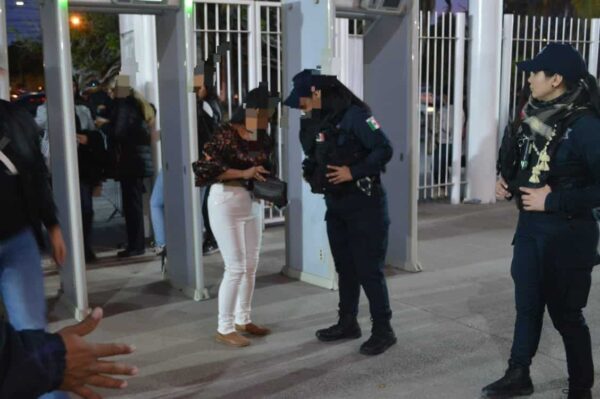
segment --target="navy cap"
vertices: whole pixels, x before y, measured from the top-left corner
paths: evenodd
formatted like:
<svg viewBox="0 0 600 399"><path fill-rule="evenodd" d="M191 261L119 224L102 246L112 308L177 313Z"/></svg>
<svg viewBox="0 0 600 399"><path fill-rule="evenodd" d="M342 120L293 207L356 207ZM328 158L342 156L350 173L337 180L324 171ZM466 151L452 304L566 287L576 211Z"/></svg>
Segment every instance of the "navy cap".
<svg viewBox="0 0 600 399"><path fill-rule="evenodd" d="M585 61L577 49L569 44L563 43L548 43L533 59L522 61L517 64L518 68L524 71L530 72L549 71L561 75L568 81L575 82L587 75L587 69Z"/></svg>
<svg viewBox="0 0 600 399"><path fill-rule="evenodd" d="M292 108L300 108L300 97L312 97L311 89L312 81L313 76L318 75L319 71L311 69L305 69L293 77L293 89L283 103L285 105Z"/></svg>

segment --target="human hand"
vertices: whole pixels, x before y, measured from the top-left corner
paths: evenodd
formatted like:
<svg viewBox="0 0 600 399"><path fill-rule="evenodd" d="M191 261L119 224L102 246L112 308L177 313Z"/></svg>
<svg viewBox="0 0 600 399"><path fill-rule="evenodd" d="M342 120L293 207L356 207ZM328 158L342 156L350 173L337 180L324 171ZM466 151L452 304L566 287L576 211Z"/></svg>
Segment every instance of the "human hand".
<svg viewBox="0 0 600 399"><path fill-rule="evenodd" d="M52 250L52 255L54 260L59 267L63 265L66 259L67 252L65 243L62 234L61 230L59 224L52 226L47 229Z"/></svg>
<svg viewBox="0 0 600 399"><path fill-rule="evenodd" d="M329 182L334 184L338 184L354 180L350 170L349 166L341 166L327 165L328 169L333 171L326 174Z"/></svg>
<svg viewBox="0 0 600 399"><path fill-rule="evenodd" d="M77 141L78 143L83 145L87 145L89 140L88 141L88 136L83 134L77 134Z"/></svg>
<svg viewBox="0 0 600 399"><path fill-rule="evenodd" d="M545 211L545 202L547 195L551 192L551 188L547 185L543 186L545 187L535 189L533 188L521 187L519 188L522 193L522 201L524 210L529 211L537 211L541 212Z"/></svg>
<svg viewBox="0 0 600 399"><path fill-rule="evenodd" d="M102 318L103 313L101 308L95 308L91 314L80 323L63 328L58 333L62 338L66 348L66 365L62 384L59 388L60 390L72 392L86 399L101 399L102 397L89 387L98 387L114 389L121 389L127 387L127 381L110 377L112 375L135 375L139 372L136 367L112 361L106 361L101 358L119 355L129 354L133 352L135 348L128 345L111 343L107 344L94 344L86 342L83 337L94 331Z"/></svg>
<svg viewBox="0 0 600 399"><path fill-rule="evenodd" d="M501 177L500 176L496 183L496 199L501 200L509 199L513 196L512 195L508 190L508 186L505 180Z"/></svg>
<svg viewBox="0 0 600 399"><path fill-rule="evenodd" d="M270 173L269 171L264 168L265 167L258 165L260 166L255 166L244 170L243 174L243 178L247 180L254 179L260 181L264 181L267 179L262 175L269 175Z"/></svg>

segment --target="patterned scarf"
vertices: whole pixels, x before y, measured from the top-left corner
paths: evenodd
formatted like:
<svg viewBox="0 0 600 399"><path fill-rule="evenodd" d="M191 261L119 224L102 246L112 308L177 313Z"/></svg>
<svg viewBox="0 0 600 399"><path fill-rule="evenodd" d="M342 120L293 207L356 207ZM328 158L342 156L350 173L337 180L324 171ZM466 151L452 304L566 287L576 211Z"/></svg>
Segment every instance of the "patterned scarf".
<svg viewBox="0 0 600 399"><path fill-rule="evenodd" d="M549 172L550 155L548 153L548 149L556 135L558 123L579 108L580 98L583 92L583 87L579 85L574 89L567 92L555 99L547 102L536 100L531 96L522 113L522 123L528 126L531 133L529 137L531 144L530 151L535 152L534 159L537 155L537 161L531 170L530 183L540 183L540 176L542 172Z"/></svg>

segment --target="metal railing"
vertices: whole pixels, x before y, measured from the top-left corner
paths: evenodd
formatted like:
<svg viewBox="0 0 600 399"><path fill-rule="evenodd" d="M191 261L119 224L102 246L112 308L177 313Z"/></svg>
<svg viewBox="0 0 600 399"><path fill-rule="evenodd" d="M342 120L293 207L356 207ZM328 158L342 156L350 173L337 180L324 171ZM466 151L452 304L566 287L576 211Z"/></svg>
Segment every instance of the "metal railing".
<svg viewBox="0 0 600 399"><path fill-rule="evenodd" d="M465 36L466 19L464 14L420 12L419 25L419 70L420 96L418 120L420 128L419 147L420 164L419 183L419 200L441 199L452 197L452 203L460 203L461 187L465 183L462 178L462 142L465 118L464 114Z"/></svg>
<svg viewBox="0 0 600 399"><path fill-rule="evenodd" d="M579 51L588 63L588 69L591 74L598 76L598 52L600 36L600 19L566 18L506 14L504 17L502 57L501 97L499 141L503 130L509 119L514 119L519 101L519 94L521 90L527 84L528 74L517 70L516 62L532 58L546 45L551 42L571 43Z"/></svg>

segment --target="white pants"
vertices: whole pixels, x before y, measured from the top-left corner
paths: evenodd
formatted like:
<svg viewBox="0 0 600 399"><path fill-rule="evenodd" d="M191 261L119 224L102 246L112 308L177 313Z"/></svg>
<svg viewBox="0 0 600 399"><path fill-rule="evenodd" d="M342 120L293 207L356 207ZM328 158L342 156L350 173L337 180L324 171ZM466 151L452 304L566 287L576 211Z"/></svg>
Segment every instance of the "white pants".
<svg viewBox="0 0 600 399"><path fill-rule="evenodd" d="M256 274L262 237L262 223L263 211L261 202L253 200L245 188L220 184L214 184L211 188L208 200L208 210L211 227L225 263L225 269L218 296L218 332L222 334L228 334L235 331L234 323L244 325L251 322L250 314Z"/></svg>

